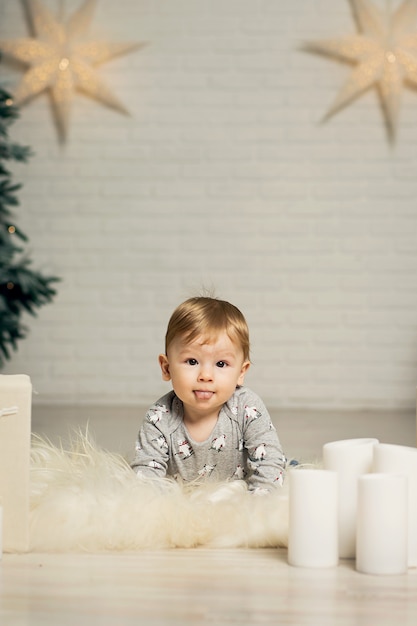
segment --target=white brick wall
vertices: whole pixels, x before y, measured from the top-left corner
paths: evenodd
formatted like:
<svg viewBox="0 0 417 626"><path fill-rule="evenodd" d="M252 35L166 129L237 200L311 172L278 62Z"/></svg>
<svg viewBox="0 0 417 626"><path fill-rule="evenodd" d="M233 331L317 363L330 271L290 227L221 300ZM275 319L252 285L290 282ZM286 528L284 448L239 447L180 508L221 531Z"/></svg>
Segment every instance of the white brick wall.
<svg viewBox="0 0 417 626"><path fill-rule="evenodd" d="M273 407L409 408L414 406L417 364L417 94L405 88L397 144L389 147L375 90L369 92L324 124L319 124L351 68L299 50L303 40L354 33L355 27L347 0L99 0L90 35L115 40L149 42L142 50L103 65L98 71L132 112L131 117L122 116L78 94L74 102L67 146L58 146L47 97L43 94L22 110L21 120L13 126L13 139L32 146L36 155L27 166L16 166L16 180L24 182L16 221L29 237L33 265L63 277L55 303L42 309L36 320L28 320L30 333L4 372L25 372L31 376L40 402L148 403L168 389L160 379L156 358L162 348L167 319L178 302L207 286L242 308L252 328L253 366L247 381ZM27 34L21 2L0 0L0 37L18 38ZM22 73L2 63L0 76L13 86ZM80 3L75 0L65 0L66 10L73 11ZM44 4L57 11L59 0L43 0Z"/></svg>

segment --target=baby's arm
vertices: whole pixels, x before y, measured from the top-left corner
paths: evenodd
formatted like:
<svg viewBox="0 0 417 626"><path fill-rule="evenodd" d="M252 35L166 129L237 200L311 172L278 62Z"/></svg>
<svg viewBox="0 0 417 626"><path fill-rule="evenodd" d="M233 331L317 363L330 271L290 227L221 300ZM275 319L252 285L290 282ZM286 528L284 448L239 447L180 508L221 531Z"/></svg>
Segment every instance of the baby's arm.
<svg viewBox="0 0 417 626"><path fill-rule="evenodd" d="M160 477L162 478L166 476L169 456L168 451L168 444L164 435L155 424L145 420L140 429L137 440L135 457L131 465L135 472L140 476L145 476L153 478Z"/></svg>
<svg viewBox="0 0 417 626"><path fill-rule="evenodd" d="M271 491L282 485L285 477L286 461L277 433L266 408L263 403L258 397L254 395L254 405L250 407L246 406L245 427L244 436L245 446L248 452L248 464L251 474L248 479L249 490L257 492Z"/></svg>

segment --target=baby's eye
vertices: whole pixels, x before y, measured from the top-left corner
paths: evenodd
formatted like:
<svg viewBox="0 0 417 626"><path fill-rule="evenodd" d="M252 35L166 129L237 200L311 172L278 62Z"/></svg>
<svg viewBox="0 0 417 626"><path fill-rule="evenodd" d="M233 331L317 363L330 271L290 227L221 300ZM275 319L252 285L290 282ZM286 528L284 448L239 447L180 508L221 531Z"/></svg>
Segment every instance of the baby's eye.
<svg viewBox="0 0 417 626"><path fill-rule="evenodd" d="M190 358L186 360L186 363L193 366L197 364L198 363L196 359L192 358Z"/></svg>
<svg viewBox="0 0 417 626"><path fill-rule="evenodd" d="M216 366L220 368L222 368L227 367L227 363L223 361L220 361L216 363Z"/></svg>

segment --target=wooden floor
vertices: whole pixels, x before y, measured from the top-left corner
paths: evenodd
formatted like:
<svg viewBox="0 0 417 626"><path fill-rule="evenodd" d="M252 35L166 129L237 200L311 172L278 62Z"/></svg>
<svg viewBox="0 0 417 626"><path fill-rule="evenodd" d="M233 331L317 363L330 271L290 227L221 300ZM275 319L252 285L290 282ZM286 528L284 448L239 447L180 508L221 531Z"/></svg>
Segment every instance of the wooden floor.
<svg viewBox="0 0 417 626"><path fill-rule="evenodd" d="M195 549L102 554L4 554L0 566L0 626L127 626L145 624L150 626L200 624L231 625L283 624L324 626L379 625L417 626L417 569L411 569L403 576L371 576L358 573L353 560L342 560L337 568L311 570L288 566L286 549L245 550L219 550ZM272 414L288 456L298 456L304 460L320 458L323 443L331 440L362 436L374 436L387 443L416 445L415 420L414 412L367 414L337 412L331 413L279 412ZM137 409L103 409L96 407L33 407L33 430L54 438L67 436L70 424L84 428L87 421L98 442L109 449L129 455L141 416Z"/></svg>
<svg viewBox="0 0 417 626"><path fill-rule="evenodd" d="M0 570L0 622L6 626L85 626L89 625L114 626L212 624L216 626L235 624L239 626L265 624L318 625L408 626L417 624L417 570L411 570L406 576L384 577L367 576L355 572L353 562L343 561L338 567L326 570L308 570L287 566L285 550L189 550L121 555L6 555Z"/></svg>

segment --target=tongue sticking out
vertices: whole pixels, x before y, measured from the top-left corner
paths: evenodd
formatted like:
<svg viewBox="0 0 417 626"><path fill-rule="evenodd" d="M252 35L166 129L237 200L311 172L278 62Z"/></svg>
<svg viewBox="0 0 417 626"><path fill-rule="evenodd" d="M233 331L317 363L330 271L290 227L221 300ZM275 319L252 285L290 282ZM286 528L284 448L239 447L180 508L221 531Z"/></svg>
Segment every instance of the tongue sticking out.
<svg viewBox="0 0 417 626"><path fill-rule="evenodd" d="M212 397L213 393L214 392L208 391L196 390L195 393L196 397L200 399L209 399Z"/></svg>

